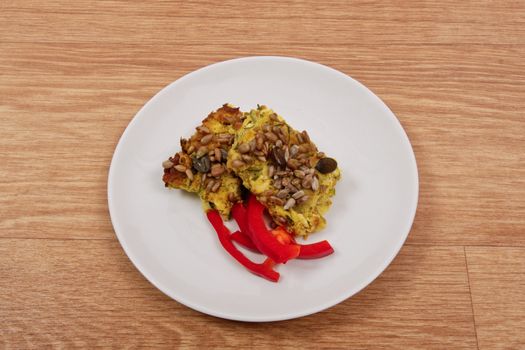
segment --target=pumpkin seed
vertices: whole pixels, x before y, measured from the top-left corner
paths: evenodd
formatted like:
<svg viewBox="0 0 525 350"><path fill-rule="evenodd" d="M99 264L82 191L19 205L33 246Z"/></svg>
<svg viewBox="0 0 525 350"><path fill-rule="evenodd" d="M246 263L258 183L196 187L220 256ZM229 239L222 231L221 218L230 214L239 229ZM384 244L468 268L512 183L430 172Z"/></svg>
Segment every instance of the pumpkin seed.
<svg viewBox="0 0 525 350"><path fill-rule="evenodd" d="M193 158L193 168L198 172L203 173L207 173L210 169L211 163L210 158L206 155L199 158Z"/></svg>
<svg viewBox="0 0 525 350"><path fill-rule="evenodd" d="M337 162L332 158L326 157L321 159L320 159L315 166L315 167L319 172L323 174L327 174L333 172L337 167Z"/></svg>

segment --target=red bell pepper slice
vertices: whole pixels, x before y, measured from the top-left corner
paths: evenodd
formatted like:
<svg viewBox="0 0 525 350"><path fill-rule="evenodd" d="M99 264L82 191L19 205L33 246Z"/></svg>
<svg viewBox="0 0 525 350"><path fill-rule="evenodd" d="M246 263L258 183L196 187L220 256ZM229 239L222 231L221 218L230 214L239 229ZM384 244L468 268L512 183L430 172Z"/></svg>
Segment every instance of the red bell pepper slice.
<svg viewBox="0 0 525 350"><path fill-rule="evenodd" d="M248 232L251 237L253 242L258 249L277 263L286 263L288 260L296 258L300 252L300 247L295 244L281 244L279 241L267 228L263 218L265 207L258 201L254 195L251 195L248 200L248 204L246 220Z"/></svg>
<svg viewBox="0 0 525 350"><path fill-rule="evenodd" d="M280 226L272 231L272 232L282 244L288 244L292 243L300 246L300 252L297 258L300 259L314 259L323 257L332 254L334 251L329 242L325 240L318 242L310 244L300 244L296 242L292 234L290 234L284 227Z"/></svg>
<svg viewBox="0 0 525 350"><path fill-rule="evenodd" d="M276 283L279 280L280 274L273 269L274 263L273 259L267 259L262 263L255 263L249 259L236 248L230 239L230 231L224 224L220 215L217 210L210 210L205 214L217 233L220 242L224 249L243 266L253 273Z"/></svg>
<svg viewBox="0 0 525 350"><path fill-rule="evenodd" d="M299 244L301 248L300 253L297 259L315 259L327 256L334 252L334 250L328 241L324 240L322 241L310 244Z"/></svg>
<svg viewBox="0 0 525 350"><path fill-rule="evenodd" d="M260 252L257 248L253 242L250 237L241 231L237 231L233 233L232 233L230 237L232 241L233 241L237 243L245 248L250 250L256 253L260 253Z"/></svg>
<svg viewBox="0 0 525 350"><path fill-rule="evenodd" d="M332 254L334 250L328 241L324 240L322 241L310 244L304 244L294 243L301 247L299 255L296 257L299 259L315 259L324 257ZM237 231L231 235L232 240L244 247L255 252L260 253L260 252L255 245L249 236L240 231ZM276 230L271 231L275 232Z"/></svg>
<svg viewBox="0 0 525 350"><path fill-rule="evenodd" d="M231 212L232 216L237 223L241 232L246 235L250 236L250 233L248 232L247 221L247 211L242 202L238 202L232 206Z"/></svg>

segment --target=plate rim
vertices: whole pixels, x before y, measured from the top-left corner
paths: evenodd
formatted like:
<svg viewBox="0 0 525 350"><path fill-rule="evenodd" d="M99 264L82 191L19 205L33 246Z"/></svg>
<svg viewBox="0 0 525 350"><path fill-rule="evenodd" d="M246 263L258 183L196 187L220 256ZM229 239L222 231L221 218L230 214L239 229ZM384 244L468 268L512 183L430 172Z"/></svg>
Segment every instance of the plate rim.
<svg viewBox="0 0 525 350"><path fill-rule="evenodd" d="M367 87L356 79L332 67L316 62L290 56L256 55L235 58L216 62L199 68L185 74L163 87L151 97L135 114L129 122L119 138L114 150L109 167L107 179L107 196L109 216L116 236L122 248L133 265L141 274L144 278L159 290L170 298L183 305L199 312L224 319L247 322L271 322L288 320L302 317L326 310L361 292L383 273L399 253L412 229L417 211L419 199L419 173L416 156L408 135L397 117L383 100ZM210 309L197 303L188 300L173 293L159 281L145 271L126 243L116 215L115 202L112 188L116 161L122 151L122 145L128 133L132 129L142 113L160 97L176 86L189 79L193 76L222 65L228 65L251 60L256 61L285 61L309 65L315 68L320 68L335 74L356 84L361 88L385 110L394 119L396 126L401 133L403 141L410 151L410 162L415 173L413 186L414 194L411 200L413 207L410 214L408 227L389 257L372 273L360 284L348 290L340 296L305 310L274 317L269 316L257 317L241 317Z"/></svg>

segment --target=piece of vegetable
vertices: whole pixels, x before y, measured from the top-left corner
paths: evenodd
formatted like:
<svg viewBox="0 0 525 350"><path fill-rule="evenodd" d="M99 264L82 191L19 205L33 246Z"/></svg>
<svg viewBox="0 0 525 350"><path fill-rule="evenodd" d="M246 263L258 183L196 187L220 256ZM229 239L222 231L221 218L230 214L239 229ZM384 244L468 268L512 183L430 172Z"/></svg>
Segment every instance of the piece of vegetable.
<svg viewBox="0 0 525 350"><path fill-rule="evenodd" d="M250 236L250 233L248 232L247 221L246 223L247 217L247 211L242 202L237 202L232 206L231 213L232 216L237 223L241 232L246 235Z"/></svg>
<svg viewBox="0 0 525 350"><path fill-rule="evenodd" d="M286 231L284 227L280 226L270 231L271 232L281 244L285 245L288 244L296 244L296 243L292 235L287 231Z"/></svg>
<svg viewBox="0 0 525 350"><path fill-rule="evenodd" d="M315 259L324 257L333 254L334 250L328 241L324 240L322 241L310 244L297 244L301 247L300 253L297 259Z"/></svg>
<svg viewBox="0 0 525 350"><path fill-rule="evenodd" d="M258 201L254 195L249 196L246 219L246 223L248 234L257 248L264 254L271 258L277 263L285 263L289 260L296 258L300 252L300 247L296 244L282 244L267 228L263 218L265 207Z"/></svg>
<svg viewBox="0 0 525 350"><path fill-rule="evenodd" d="M324 240L319 242L308 244L304 244L294 243L301 247L299 255L298 254L297 259L315 259L324 257L332 254L334 250L328 241ZM231 235L232 240L236 242L242 246L250 250L255 252L260 253L260 252L255 245L249 236L240 231L238 231ZM277 230L282 231L282 228L278 228Z"/></svg>
<svg viewBox="0 0 525 350"><path fill-rule="evenodd" d="M220 242L224 249L243 266L253 273L276 283L279 280L280 274L273 269L275 262L270 258L266 259L263 263L256 263L247 258L247 257L234 246L230 238L231 233L227 227L224 224L218 211L214 210L209 210L207 213L207 217L217 233Z"/></svg>
<svg viewBox="0 0 525 350"><path fill-rule="evenodd" d="M256 253L260 253L260 252L253 242L250 237L241 231L236 231L230 236L231 240L237 243L243 247Z"/></svg>

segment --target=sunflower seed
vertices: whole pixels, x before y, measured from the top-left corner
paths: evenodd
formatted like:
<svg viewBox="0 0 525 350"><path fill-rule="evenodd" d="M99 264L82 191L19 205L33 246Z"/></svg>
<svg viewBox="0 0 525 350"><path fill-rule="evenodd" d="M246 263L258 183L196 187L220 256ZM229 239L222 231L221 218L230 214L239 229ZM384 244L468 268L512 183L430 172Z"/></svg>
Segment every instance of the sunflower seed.
<svg viewBox="0 0 525 350"><path fill-rule="evenodd" d="M276 191L272 189L269 189L263 192L264 197L265 196L269 197L274 195Z"/></svg>
<svg viewBox="0 0 525 350"><path fill-rule="evenodd" d="M214 154L215 160L218 160L216 161L220 162L222 158L222 156L221 152L219 148L215 148L214 150Z"/></svg>
<svg viewBox="0 0 525 350"><path fill-rule="evenodd" d="M207 126L202 125L202 126L197 127L197 130L205 134L209 134L210 132L209 128L205 127Z"/></svg>
<svg viewBox="0 0 525 350"><path fill-rule="evenodd" d="M268 154L270 147L268 142L266 141L263 145L262 150L263 154L266 154L264 155Z"/></svg>
<svg viewBox="0 0 525 350"><path fill-rule="evenodd" d="M310 147L309 148L308 144L301 144L299 147L299 148L298 152L301 153L307 153L309 151Z"/></svg>
<svg viewBox="0 0 525 350"><path fill-rule="evenodd" d="M174 167L177 171L182 172L186 172L186 168L187 170L186 166L179 164Z"/></svg>
<svg viewBox="0 0 525 350"><path fill-rule="evenodd" d="M248 163L252 161L253 159L250 155L244 154L242 154L241 157L243 161L248 162Z"/></svg>
<svg viewBox="0 0 525 350"><path fill-rule="evenodd" d="M287 210L293 207L296 203L295 199L291 198L290 197L282 209Z"/></svg>
<svg viewBox="0 0 525 350"><path fill-rule="evenodd" d="M311 187L313 191L317 191L319 188L319 181L317 177L313 177L311 185Z"/></svg>
<svg viewBox="0 0 525 350"><path fill-rule="evenodd" d="M276 147L281 147L283 146L283 142L281 140L277 140L275 144Z"/></svg>
<svg viewBox="0 0 525 350"><path fill-rule="evenodd" d="M211 190L213 192L217 192L217 191L221 185L221 181L216 181Z"/></svg>
<svg viewBox="0 0 525 350"><path fill-rule="evenodd" d="M286 163L290 158L290 155L289 150L287 146L285 146L284 149L284 157Z"/></svg>
<svg viewBox="0 0 525 350"><path fill-rule="evenodd" d="M308 175L304 177L301 183L301 186L304 188L310 188L312 181L312 175Z"/></svg>
<svg viewBox="0 0 525 350"><path fill-rule="evenodd" d="M303 139L306 143L309 143L310 142L310 138L306 130L303 130L301 134Z"/></svg>
<svg viewBox="0 0 525 350"><path fill-rule="evenodd" d="M212 179L209 179L211 180L207 183L206 187L206 191L210 192L212 189L215 183L216 182Z"/></svg>
<svg viewBox="0 0 525 350"><path fill-rule="evenodd" d="M222 175L220 174L224 173L225 169L222 164L214 164L211 168L211 176L212 176L216 177Z"/></svg>
<svg viewBox="0 0 525 350"><path fill-rule="evenodd" d="M284 200L275 196L271 196L268 201L272 204L278 205L279 206L283 206L284 204Z"/></svg>
<svg viewBox="0 0 525 350"><path fill-rule="evenodd" d="M295 169L294 174L297 178L304 178L305 176L305 172L301 170L296 170Z"/></svg>
<svg viewBox="0 0 525 350"><path fill-rule="evenodd" d="M286 189L283 189L278 192L277 192L276 196L283 199L287 197L289 193L289 190L285 188Z"/></svg>
<svg viewBox="0 0 525 350"><path fill-rule="evenodd" d="M286 188L290 190L290 192L294 193L300 190L291 183L287 185Z"/></svg>
<svg viewBox="0 0 525 350"><path fill-rule="evenodd" d="M203 156L208 153L208 148L205 146L201 146L197 151L197 158L199 158Z"/></svg>
<svg viewBox="0 0 525 350"><path fill-rule="evenodd" d="M286 136L288 133L288 127L286 125L282 125L280 128L282 134Z"/></svg>
<svg viewBox="0 0 525 350"><path fill-rule="evenodd" d="M191 181L193 181L194 177L193 173L192 173L191 169L186 169L186 171L185 172L187 176L190 180Z"/></svg>
<svg viewBox="0 0 525 350"><path fill-rule="evenodd" d="M304 196L305 194L303 190L302 190L295 192L292 196L292 198L297 200L298 199Z"/></svg>
<svg viewBox="0 0 525 350"><path fill-rule="evenodd" d="M277 135L276 135L272 132L266 132L265 135L266 138L272 142L276 142L278 139Z"/></svg>
<svg viewBox="0 0 525 350"><path fill-rule="evenodd" d="M243 154L249 152L250 150L250 145L247 143L241 143L237 148L238 152Z"/></svg>
<svg viewBox="0 0 525 350"><path fill-rule="evenodd" d="M229 143L232 139L232 135L228 134L219 134L217 137L217 141L220 143Z"/></svg>
<svg viewBox="0 0 525 350"><path fill-rule="evenodd" d="M271 178L272 178L275 172L275 167L272 165L271 164L268 168L268 177Z"/></svg>
<svg viewBox="0 0 525 350"><path fill-rule="evenodd" d="M249 142L250 150L252 153L255 150L256 146L256 141L257 140L253 139Z"/></svg>
<svg viewBox="0 0 525 350"><path fill-rule="evenodd" d="M247 164L243 162L243 161L239 159L236 159L232 161L232 167L237 168L238 168L242 167L246 165Z"/></svg>
<svg viewBox="0 0 525 350"><path fill-rule="evenodd" d="M292 144L290 148L290 157L294 158L293 157L298 153L299 148L296 144Z"/></svg>
<svg viewBox="0 0 525 350"><path fill-rule="evenodd" d="M284 143L288 143L286 142L288 141L286 135L284 133L280 132L279 134L278 132L278 136L280 140Z"/></svg>
<svg viewBox="0 0 525 350"><path fill-rule="evenodd" d="M164 169L168 169L173 167L174 163L173 162L169 160L164 160L166 161L163 161L162 165Z"/></svg>
<svg viewBox="0 0 525 350"><path fill-rule="evenodd" d="M205 145L211 142L213 138L213 134L209 134L205 135L205 136L201 138L200 143L201 141L201 144Z"/></svg>
<svg viewBox="0 0 525 350"><path fill-rule="evenodd" d="M298 204L301 204L305 202L309 199L309 196L307 195L305 195L296 200L297 205Z"/></svg>
<svg viewBox="0 0 525 350"><path fill-rule="evenodd" d="M303 160L309 158L308 154L304 153L299 154L296 158L296 159L301 160Z"/></svg>
<svg viewBox="0 0 525 350"><path fill-rule="evenodd" d="M298 168L299 164L298 160L294 159L290 159L287 161L287 165L290 169L295 170Z"/></svg>

